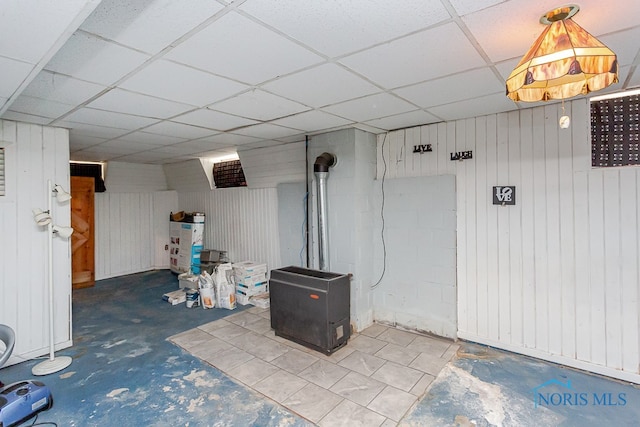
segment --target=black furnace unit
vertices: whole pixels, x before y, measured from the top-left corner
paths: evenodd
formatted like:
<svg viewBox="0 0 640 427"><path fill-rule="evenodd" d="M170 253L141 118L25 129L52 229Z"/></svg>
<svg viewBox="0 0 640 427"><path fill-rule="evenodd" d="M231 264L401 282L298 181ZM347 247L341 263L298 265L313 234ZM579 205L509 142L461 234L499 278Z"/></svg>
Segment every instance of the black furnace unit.
<svg viewBox="0 0 640 427"><path fill-rule="evenodd" d="M273 270L272 269L269 284L271 326L277 335L326 354L330 354L346 344L350 336L350 280L348 275L292 266Z"/></svg>

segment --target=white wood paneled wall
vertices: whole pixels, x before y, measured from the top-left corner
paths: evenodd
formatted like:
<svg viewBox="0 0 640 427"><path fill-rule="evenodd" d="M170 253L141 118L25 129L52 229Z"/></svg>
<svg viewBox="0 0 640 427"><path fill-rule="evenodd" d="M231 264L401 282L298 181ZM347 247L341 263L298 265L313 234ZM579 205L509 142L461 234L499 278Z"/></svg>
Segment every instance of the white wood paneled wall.
<svg viewBox="0 0 640 427"><path fill-rule="evenodd" d="M248 187L255 188L276 187L279 183L305 182L305 141L298 142L271 147L248 150L238 152L239 156L247 182Z"/></svg>
<svg viewBox="0 0 640 427"><path fill-rule="evenodd" d="M569 130L560 130L557 123L561 112L559 104L396 131L378 137L378 179L382 177L382 158L383 140L387 171L386 178L455 173L457 194L457 237L458 337L640 383L640 309L639 297L640 234L639 225L640 168L634 167L596 169L591 167L588 101L584 99L565 104L573 123ZM516 185L516 206L493 206L492 186ZM449 161L451 152L473 150L473 160ZM432 144L433 153L413 154L413 145Z"/></svg>
<svg viewBox="0 0 640 427"><path fill-rule="evenodd" d="M96 280L129 274L148 270L153 267L153 260L155 251L153 247L153 236L152 193L95 193L95 222L96 226L95 247Z"/></svg>
<svg viewBox="0 0 640 427"><path fill-rule="evenodd" d="M105 169L105 186L107 192L123 193L138 192L150 192L168 190L167 180L162 165L158 165L136 164L124 162L108 162Z"/></svg>
<svg viewBox="0 0 640 427"><path fill-rule="evenodd" d="M163 165L163 169L167 180L168 189L179 191L207 191L212 189L212 170L205 170L205 166L212 169L212 165L208 162L204 162L200 159L194 159L176 163Z"/></svg>
<svg viewBox="0 0 640 427"><path fill-rule="evenodd" d="M8 364L18 363L26 359L47 354L49 347L48 325L49 321L48 303L47 230L34 224L32 208L46 209L48 200L47 179L69 190L69 157L68 130L0 120L0 138L6 148L6 195L0 198L0 323L9 325L16 332L16 346ZM71 261L69 240L54 237L53 241L54 337L56 349L72 346L71 323ZM59 204L54 200L52 204L52 215L56 225L70 226L70 203Z"/></svg>
<svg viewBox="0 0 640 427"><path fill-rule="evenodd" d="M95 198L95 217L96 231L95 242L96 280L151 270L155 268L169 268L168 255L163 246L169 243L169 216L172 211L177 211L177 193L173 191L163 191L161 192L131 193L96 193Z"/></svg>
<svg viewBox="0 0 640 427"><path fill-rule="evenodd" d="M280 250L278 228L278 197L276 188L253 189L243 188L228 188L202 192L179 192L178 197L180 210L191 212L202 212L206 213L204 242L205 248L224 250L228 251L229 259L234 262L249 260L257 262L266 262L269 269L282 267L280 259Z"/></svg>

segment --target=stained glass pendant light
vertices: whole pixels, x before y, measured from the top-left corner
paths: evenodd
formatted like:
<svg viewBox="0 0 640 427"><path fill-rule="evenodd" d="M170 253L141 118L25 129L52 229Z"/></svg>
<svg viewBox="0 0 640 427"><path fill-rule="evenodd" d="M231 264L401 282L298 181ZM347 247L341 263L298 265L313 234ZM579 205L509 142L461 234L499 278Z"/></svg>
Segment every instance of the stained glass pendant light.
<svg viewBox="0 0 640 427"><path fill-rule="evenodd" d="M506 82L506 94L511 100L530 102L565 99L599 90L618 82L618 66L616 54L571 19L580 10L578 5L567 5L548 12L540 18L540 23L548 25L510 75Z"/></svg>

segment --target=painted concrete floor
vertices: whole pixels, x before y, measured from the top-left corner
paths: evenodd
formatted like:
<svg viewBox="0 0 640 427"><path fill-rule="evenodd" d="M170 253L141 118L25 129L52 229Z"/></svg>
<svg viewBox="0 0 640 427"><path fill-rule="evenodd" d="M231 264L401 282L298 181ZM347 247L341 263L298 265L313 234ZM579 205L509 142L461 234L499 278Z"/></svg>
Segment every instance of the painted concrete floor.
<svg viewBox="0 0 640 427"><path fill-rule="evenodd" d="M375 426L640 426L640 389L636 386L566 368L557 365L469 343L453 343L376 324L352 338L345 348L329 357L274 336L268 328L268 311L240 306L236 311L188 309L183 304L173 307L159 299L162 294L177 287L177 277L164 270L99 281L94 288L73 291L74 346L56 354L73 356L73 364L62 372L38 378L51 388L55 401L53 408L40 414L38 422L51 421L60 426L308 426L312 425ZM0 380L7 383L33 378L31 371L37 360L0 369ZM187 350L168 342L168 337Z"/></svg>

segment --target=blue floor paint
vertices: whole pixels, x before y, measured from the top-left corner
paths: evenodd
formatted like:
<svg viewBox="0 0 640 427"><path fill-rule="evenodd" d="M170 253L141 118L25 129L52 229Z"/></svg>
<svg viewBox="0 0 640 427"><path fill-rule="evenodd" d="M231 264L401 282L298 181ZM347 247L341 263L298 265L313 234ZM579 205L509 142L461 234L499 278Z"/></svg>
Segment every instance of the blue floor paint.
<svg viewBox="0 0 640 427"><path fill-rule="evenodd" d="M432 384L425 397L401 424L408 426L596 426L640 426L640 390L637 385L628 384L550 363L470 343L464 343L457 355Z"/></svg>
<svg viewBox="0 0 640 427"><path fill-rule="evenodd" d="M216 369L185 352L165 339L169 336L221 318L235 311L220 309L186 308L184 303L174 306L161 300L162 293L177 289L177 277L168 271L162 270L100 281L92 288L73 291L73 347L57 352L56 355L67 355L73 358L72 365L60 372L36 378L42 381L51 389L54 399L54 408L40 414L37 422L52 421L62 426L304 426L311 424L267 399L234 382ZM0 370L0 380L6 384L32 378L31 369L38 361L26 362Z"/></svg>
<svg viewBox="0 0 640 427"><path fill-rule="evenodd" d="M73 347L55 354L73 356L73 364L61 372L37 378L49 386L54 396L54 407L40 414L37 422L52 421L61 426L310 426L308 422L260 395L234 382L219 371L167 341L168 337L234 313L223 309L186 308L184 304L172 306L161 300L161 294L177 288L177 277L166 271L156 271L100 281L92 288L73 291ZM463 343L459 352L434 381L425 396L398 425L405 426L638 426L640 418L640 389L636 386L570 369L554 364L470 343ZM0 379L5 383L34 378L30 372L36 360L0 369Z"/></svg>

